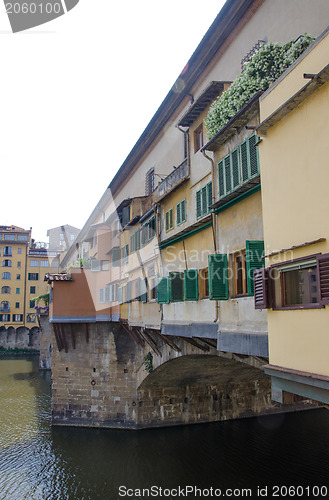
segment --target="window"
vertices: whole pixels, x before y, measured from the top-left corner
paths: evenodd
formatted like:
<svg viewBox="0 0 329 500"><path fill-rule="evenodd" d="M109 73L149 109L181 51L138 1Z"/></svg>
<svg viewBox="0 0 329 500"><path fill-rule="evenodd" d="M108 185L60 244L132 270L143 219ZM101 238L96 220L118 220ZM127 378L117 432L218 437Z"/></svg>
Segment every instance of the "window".
<svg viewBox="0 0 329 500"><path fill-rule="evenodd" d="M13 322L22 322L23 320L23 315L21 314L13 314L12 318Z"/></svg>
<svg viewBox="0 0 329 500"><path fill-rule="evenodd" d="M233 263L234 269L233 267L234 287L234 295L236 296L247 295L247 282L246 263L246 259L245 252L240 252L233 256Z"/></svg>
<svg viewBox="0 0 329 500"><path fill-rule="evenodd" d="M173 224L173 210L172 208L166 212L165 215L165 228L166 232L167 232L172 229L173 229L174 225Z"/></svg>
<svg viewBox="0 0 329 500"><path fill-rule="evenodd" d="M39 278L39 274L37 273L28 273L28 280L38 280Z"/></svg>
<svg viewBox="0 0 329 500"><path fill-rule="evenodd" d="M28 241L28 235L18 235L17 240L20 241Z"/></svg>
<svg viewBox="0 0 329 500"><path fill-rule="evenodd" d="M121 249L118 247L114 247L112 250L112 267L120 267L121 263Z"/></svg>
<svg viewBox="0 0 329 500"><path fill-rule="evenodd" d="M141 231L142 231L141 236L141 241L142 245L143 245L149 242L155 236L156 232L156 219L154 214L144 225L143 224Z"/></svg>
<svg viewBox="0 0 329 500"><path fill-rule="evenodd" d="M27 314L27 322L30 323L35 323L36 321L36 314Z"/></svg>
<svg viewBox="0 0 329 500"><path fill-rule="evenodd" d="M3 267L12 267L12 263L11 260L7 259L3 261Z"/></svg>
<svg viewBox="0 0 329 500"><path fill-rule="evenodd" d="M22 254L22 249L20 248L18 248L18 254Z"/></svg>
<svg viewBox="0 0 329 500"><path fill-rule="evenodd" d="M132 253L140 249L140 229L138 229L130 238L130 245L131 253Z"/></svg>
<svg viewBox="0 0 329 500"><path fill-rule="evenodd" d="M206 215L210 212L210 208L209 208L212 203L212 182L209 182L208 184L201 189L196 192L196 214L197 218L199 218Z"/></svg>
<svg viewBox="0 0 329 500"><path fill-rule="evenodd" d="M5 279L10 280L11 278L11 273L9 272L6 272L2 273L2 279Z"/></svg>
<svg viewBox="0 0 329 500"><path fill-rule="evenodd" d="M198 278L198 271L195 269L191 269L189 270L185 270L184 273L184 280L185 300L188 301L194 301L198 300L199 293Z"/></svg>
<svg viewBox="0 0 329 500"><path fill-rule="evenodd" d="M16 277L17 280L20 280L21 279L21 275L19 274L17 274ZM9 279L10 279L10 278L9 277Z"/></svg>
<svg viewBox="0 0 329 500"><path fill-rule="evenodd" d="M203 145L203 125L202 122L194 132L194 151L195 153L199 151Z"/></svg>
<svg viewBox="0 0 329 500"><path fill-rule="evenodd" d="M20 288L16 288L16 294L20 294Z"/></svg>
<svg viewBox="0 0 329 500"><path fill-rule="evenodd" d="M222 198L233 192L242 185L259 175L259 165L258 150L257 146L259 138L255 135L252 135L237 148L219 162L218 167L219 198Z"/></svg>
<svg viewBox="0 0 329 500"><path fill-rule="evenodd" d="M4 240L9 240L14 241L16 238L14 234L5 234L4 236Z"/></svg>
<svg viewBox="0 0 329 500"><path fill-rule="evenodd" d="M128 264L129 254L129 246L127 243L122 249L122 264L124 265Z"/></svg>
<svg viewBox="0 0 329 500"><path fill-rule="evenodd" d="M140 287L141 301L142 303L146 303L147 301L147 293L148 283L147 278L142 278L141 280Z"/></svg>
<svg viewBox="0 0 329 500"><path fill-rule="evenodd" d="M274 265L269 268L261 270L256 270L254 274L255 300L255 309L261 309L271 307L275 309L298 309L323 307L329 304L329 254L319 254Z"/></svg>
<svg viewBox="0 0 329 500"><path fill-rule="evenodd" d="M30 260L30 267L39 267L39 261L37 260Z"/></svg>
<svg viewBox="0 0 329 500"><path fill-rule="evenodd" d="M150 169L149 170L146 174L145 179L145 193L147 197L149 195L154 191L155 187L155 171L154 167Z"/></svg>
<svg viewBox="0 0 329 500"><path fill-rule="evenodd" d="M49 264L48 260L40 260L40 267L48 267L49 265Z"/></svg>
<svg viewBox="0 0 329 500"><path fill-rule="evenodd" d="M120 213L119 214L119 218L120 222L123 227L127 225L130 220L130 207L129 205L125 207L124 207Z"/></svg>
<svg viewBox="0 0 329 500"><path fill-rule="evenodd" d="M10 246L6 246L5 248L4 246L3 256L12 256L12 247Z"/></svg>
<svg viewBox="0 0 329 500"><path fill-rule="evenodd" d="M10 312L10 303L7 301L2 301L0 306L1 312Z"/></svg>
<svg viewBox="0 0 329 500"><path fill-rule="evenodd" d="M208 268L204 268L199 271L199 281L200 299L210 298L209 297L209 275Z"/></svg>
<svg viewBox="0 0 329 500"><path fill-rule="evenodd" d="M153 301L156 300L157 296L157 278L155 277L151 277L148 279L149 285L149 301Z"/></svg>
<svg viewBox="0 0 329 500"><path fill-rule="evenodd" d="M176 221L177 225L179 225L186 221L186 200L184 199L176 205Z"/></svg>
<svg viewBox="0 0 329 500"><path fill-rule="evenodd" d="M158 303L162 304L169 303L170 301L169 281L169 277L163 277L161 278L160 278L158 283L157 286L157 299Z"/></svg>
<svg viewBox="0 0 329 500"><path fill-rule="evenodd" d="M177 302L184 301L184 273L182 272L171 272L169 276L170 286L170 297L172 302Z"/></svg>
<svg viewBox="0 0 329 500"><path fill-rule="evenodd" d="M36 292L36 287L34 286L30 286L30 292L31 294L35 294Z"/></svg>
<svg viewBox="0 0 329 500"><path fill-rule="evenodd" d="M15 303L15 307L17 310L20 306L20 303L18 302Z"/></svg>
<svg viewBox="0 0 329 500"><path fill-rule="evenodd" d="M3 286L1 289L1 293L8 294L12 293L11 292L11 288L8 286Z"/></svg>
<svg viewBox="0 0 329 500"><path fill-rule="evenodd" d="M5 322L9 322L10 320L10 315L8 314L0 314L0 321Z"/></svg>
<svg viewBox="0 0 329 500"><path fill-rule="evenodd" d="M209 255L208 259L209 277L209 298L212 300L228 300L228 290L227 267L227 254L215 254L213 255Z"/></svg>
<svg viewBox="0 0 329 500"><path fill-rule="evenodd" d="M17 263L17 267L20 268L21 268L21 261L18 261Z"/></svg>

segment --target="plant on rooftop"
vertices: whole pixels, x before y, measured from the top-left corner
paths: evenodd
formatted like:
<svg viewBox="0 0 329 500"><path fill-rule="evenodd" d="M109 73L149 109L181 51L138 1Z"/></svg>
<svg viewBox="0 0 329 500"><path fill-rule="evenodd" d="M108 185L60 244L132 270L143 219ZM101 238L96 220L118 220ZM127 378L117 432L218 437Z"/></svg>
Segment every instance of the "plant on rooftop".
<svg viewBox="0 0 329 500"><path fill-rule="evenodd" d="M297 40L289 42L283 45L276 43L269 43L260 47L259 49L245 65L243 73L238 76L227 90L221 94L211 106L205 122L208 132L209 139L212 139L217 133L250 99L256 92L266 90L303 52L310 44L313 39L310 35L305 34L300 36Z"/></svg>

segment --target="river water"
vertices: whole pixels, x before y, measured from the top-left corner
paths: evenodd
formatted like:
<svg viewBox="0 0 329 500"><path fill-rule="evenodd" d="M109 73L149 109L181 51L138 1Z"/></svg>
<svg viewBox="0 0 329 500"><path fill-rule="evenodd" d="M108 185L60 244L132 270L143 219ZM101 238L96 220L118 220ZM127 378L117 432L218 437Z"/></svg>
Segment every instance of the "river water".
<svg viewBox="0 0 329 500"><path fill-rule="evenodd" d="M208 424L136 431L51 427L50 394L50 373L39 372L37 357L13 359L0 358L0 500L97 500L114 500L124 498L217 498L223 496L257 498L265 497L289 498L294 497L329 498L329 411L325 409L311 410L297 413Z"/></svg>

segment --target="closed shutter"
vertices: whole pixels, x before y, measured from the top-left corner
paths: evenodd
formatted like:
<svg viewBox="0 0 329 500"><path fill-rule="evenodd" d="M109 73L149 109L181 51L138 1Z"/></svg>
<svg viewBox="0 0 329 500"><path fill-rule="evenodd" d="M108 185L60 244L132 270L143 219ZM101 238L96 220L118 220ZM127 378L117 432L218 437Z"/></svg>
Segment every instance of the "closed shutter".
<svg viewBox="0 0 329 500"><path fill-rule="evenodd" d="M232 182L232 187L234 191L239 185L240 183L239 160L239 150L237 147L231 154L231 162Z"/></svg>
<svg viewBox="0 0 329 500"><path fill-rule="evenodd" d="M184 280L185 300L188 301L194 301L198 300L198 271L194 269L190 269L192 270L185 270L184 273Z"/></svg>
<svg viewBox="0 0 329 500"><path fill-rule="evenodd" d="M241 159L242 178L243 182L246 182L249 178L248 156L248 153L247 140L240 145Z"/></svg>
<svg viewBox="0 0 329 500"><path fill-rule="evenodd" d="M140 288L141 297L141 301L142 303L146 303L147 301L147 280L146 278L142 278Z"/></svg>
<svg viewBox="0 0 329 500"><path fill-rule="evenodd" d="M176 221L177 225L181 224L182 220L181 207L181 203L178 203L176 207Z"/></svg>
<svg viewBox="0 0 329 500"><path fill-rule="evenodd" d="M207 196L207 188L205 185L201 190L201 214L204 215L206 214L208 209Z"/></svg>
<svg viewBox="0 0 329 500"><path fill-rule="evenodd" d="M117 291L117 299L119 304L123 304L123 287L118 286Z"/></svg>
<svg viewBox="0 0 329 500"><path fill-rule="evenodd" d="M254 271L253 276L254 274L254 299L255 309L265 309L269 307L268 273L268 269L262 268Z"/></svg>
<svg viewBox="0 0 329 500"><path fill-rule="evenodd" d="M167 277L162 277L161 279L160 277L157 287L157 300L159 304L169 303L169 278Z"/></svg>
<svg viewBox="0 0 329 500"><path fill-rule="evenodd" d="M258 138L256 135L252 135L248 140L249 150L250 172L250 177L253 177L259 174L259 167L258 150L257 146L256 146Z"/></svg>
<svg viewBox="0 0 329 500"><path fill-rule="evenodd" d="M264 245L264 241L258 240L260 241L246 241L246 261L247 283L248 295L254 295L254 270L262 268L265 266Z"/></svg>
<svg viewBox="0 0 329 500"><path fill-rule="evenodd" d="M200 190L196 192L196 217L199 218L200 218L202 214L201 197L201 190Z"/></svg>
<svg viewBox="0 0 329 500"><path fill-rule="evenodd" d="M209 182L206 187L207 189L207 212L209 212L209 208L212 204L213 201L212 196L212 182Z"/></svg>
<svg viewBox="0 0 329 500"><path fill-rule="evenodd" d="M172 301L175 302L179 302L184 300L184 274L181 272L173 272L171 273L170 274L170 296Z"/></svg>
<svg viewBox="0 0 329 500"><path fill-rule="evenodd" d="M112 250L112 267L120 267L121 255L121 249L118 247L114 247Z"/></svg>
<svg viewBox="0 0 329 500"><path fill-rule="evenodd" d="M319 293L319 303L322 305L329 305L329 253L317 256L318 268Z"/></svg>
<svg viewBox="0 0 329 500"><path fill-rule="evenodd" d="M229 155L224 158L225 176L226 195L232 191L231 174L231 168L230 155Z"/></svg>
<svg viewBox="0 0 329 500"><path fill-rule="evenodd" d="M180 205L181 205L181 222L187 221L186 220L186 200L183 200Z"/></svg>
<svg viewBox="0 0 329 500"><path fill-rule="evenodd" d="M215 254L213 255L209 255L208 259L209 271L209 299L214 300L228 300L228 291L227 268L227 254Z"/></svg>
<svg viewBox="0 0 329 500"><path fill-rule="evenodd" d="M223 172L224 166L224 162L223 160L218 163L218 173L219 191L219 196L220 198L225 195L224 176L224 170Z"/></svg>

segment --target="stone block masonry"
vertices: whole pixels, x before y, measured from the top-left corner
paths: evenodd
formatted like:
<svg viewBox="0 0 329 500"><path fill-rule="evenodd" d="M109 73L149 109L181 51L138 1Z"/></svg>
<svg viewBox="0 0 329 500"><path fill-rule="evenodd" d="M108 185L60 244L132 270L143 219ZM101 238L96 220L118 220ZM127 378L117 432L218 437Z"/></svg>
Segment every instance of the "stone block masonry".
<svg viewBox="0 0 329 500"><path fill-rule="evenodd" d="M270 378L259 369L219 355L218 351L211 347L200 349L200 338L195 346L181 338L171 337L170 342L176 349L172 349L162 336L149 332L149 340L153 338L153 350L148 343L139 343L127 330L117 323L89 323L87 333L84 324L62 325L62 333L65 337L66 349L59 350L52 326L52 425L100 427L134 429L217 421L284 411L290 408L270 401ZM145 356L151 352L152 368L146 371Z"/></svg>

